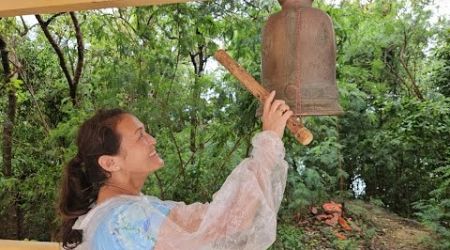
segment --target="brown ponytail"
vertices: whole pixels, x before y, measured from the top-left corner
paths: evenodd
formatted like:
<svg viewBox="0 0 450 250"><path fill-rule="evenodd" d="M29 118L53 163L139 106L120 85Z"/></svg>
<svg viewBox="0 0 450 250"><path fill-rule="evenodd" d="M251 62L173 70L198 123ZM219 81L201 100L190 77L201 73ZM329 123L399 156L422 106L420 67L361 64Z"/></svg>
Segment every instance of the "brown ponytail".
<svg viewBox="0 0 450 250"><path fill-rule="evenodd" d="M128 113L120 109L111 109L109 110L100 110L92 117L84 122L79 129L76 141L78 152L76 156L66 165L62 181L59 205L59 212L62 218L62 224L60 230L60 236L64 249L73 249L82 242L82 234L81 230L73 230L72 227L79 216L87 213L91 208L92 204L96 201L98 194L100 188L109 176L109 173L99 166L98 159L101 155L115 155L119 152L121 139L119 134L115 131L117 123L119 122L122 115Z"/></svg>

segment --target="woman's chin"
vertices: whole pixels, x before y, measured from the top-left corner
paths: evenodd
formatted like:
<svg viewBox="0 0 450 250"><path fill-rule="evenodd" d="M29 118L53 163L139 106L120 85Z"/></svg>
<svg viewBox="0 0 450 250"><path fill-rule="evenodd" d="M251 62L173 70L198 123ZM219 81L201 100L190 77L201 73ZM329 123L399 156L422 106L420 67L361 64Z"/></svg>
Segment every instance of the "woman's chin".
<svg viewBox="0 0 450 250"><path fill-rule="evenodd" d="M163 168L165 164L163 160L161 159L160 158L160 163L158 167L158 169L161 168Z"/></svg>
<svg viewBox="0 0 450 250"><path fill-rule="evenodd" d="M157 157L157 159L153 160L151 166L152 172L157 170L163 167L164 166L164 162L161 158Z"/></svg>

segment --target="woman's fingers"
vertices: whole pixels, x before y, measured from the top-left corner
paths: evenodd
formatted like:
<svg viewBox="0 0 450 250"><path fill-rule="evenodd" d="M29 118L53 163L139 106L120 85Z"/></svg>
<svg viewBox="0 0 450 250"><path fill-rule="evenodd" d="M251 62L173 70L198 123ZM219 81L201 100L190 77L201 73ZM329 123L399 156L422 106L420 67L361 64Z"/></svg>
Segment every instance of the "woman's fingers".
<svg viewBox="0 0 450 250"><path fill-rule="evenodd" d="M285 112L282 116L282 120L285 122L294 114L292 110L289 110Z"/></svg>
<svg viewBox="0 0 450 250"><path fill-rule="evenodd" d="M275 96L275 91L272 91L266 99L264 104L263 117L267 117L268 115L273 113L277 113L281 116L291 109L289 107L285 102L285 101L280 99L274 100Z"/></svg>
<svg viewBox="0 0 450 250"><path fill-rule="evenodd" d="M284 113L289 110L290 110L289 106L288 105L284 103L285 104L283 104L277 109L279 110L283 111L281 112Z"/></svg>
<svg viewBox="0 0 450 250"><path fill-rule="evenodd" d="M275 96L275 91L272 91L266 99L264 104L263 115L265 117L267 116L269 111L270 111L270 108Z"/></svg>
<svg viewBox="0 0 450 250"><path fill-rule="evenodd" d="M270 112L275 112L280 109L281 106L284 105L285 105L285 101L283 100L276 99L278 100L273 101L272 106L270 108Z"/></svg>
<svg viewBox="0 0 450 250"><path fill-rule="evenodd" d="M275 96L275 91L272 91L269 95L265 101L264 105L263 116L267 116L269 112L271 113L276 112L280 112L281 110L281 114L283 114L290 109L288 105L286 105L285 101L280 99L274 100Z"/></svg>
<svg viewBox="0 0 450 250"><path fill-rule="evenodd" d="M269 130L273 131L277 134L282 138L286 124L287 120L293 115L293 111L291 111L289 107L284 100L275 100L275 91L272 91L267 98L264 103L264 107L262 119L263 126L263 130Z"/></svg>

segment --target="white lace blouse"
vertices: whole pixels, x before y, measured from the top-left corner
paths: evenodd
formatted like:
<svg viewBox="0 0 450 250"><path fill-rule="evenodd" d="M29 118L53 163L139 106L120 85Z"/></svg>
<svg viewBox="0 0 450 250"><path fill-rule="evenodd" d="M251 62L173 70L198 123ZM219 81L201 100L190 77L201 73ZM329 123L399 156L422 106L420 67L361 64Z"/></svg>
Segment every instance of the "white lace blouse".
<svg viewBox="0 0 450 250"><path fill-rule="evenodd" d="M73 228L83 230L83 243L75 249L106 249L110 250L121 249L162 249L167 250L178 249L234 249L267 249L275 240L276 235L277 215L285 187L287 172L287 164L284 159L284 147L282 142L276 134L270 131L265 131L256 135L252 140L253 148L250 157L245 159L234 169L220 189L214 194L211 203L195 203L188 205L182 202L162 201L155 197L142 195L138 196L123 195L112 198L93 208L85 215L78 218Z"/></svg>

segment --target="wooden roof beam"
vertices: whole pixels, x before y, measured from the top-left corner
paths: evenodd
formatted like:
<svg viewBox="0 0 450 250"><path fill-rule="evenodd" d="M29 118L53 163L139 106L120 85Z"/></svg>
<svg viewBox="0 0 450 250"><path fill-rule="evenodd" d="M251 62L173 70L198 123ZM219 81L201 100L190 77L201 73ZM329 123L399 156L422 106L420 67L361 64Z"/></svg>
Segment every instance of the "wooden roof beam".
<svg viewBox="0 0 450 250"><path fill-rule="evenodd" d="M8 17L35 14L41 14L74 11L106 8L119 7L117 8L132 6L158 5L162 4L181 3L190 1L188 0L7 0L5 1L1 1L0 8L0 17Z"/></svg>

